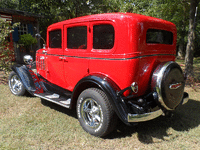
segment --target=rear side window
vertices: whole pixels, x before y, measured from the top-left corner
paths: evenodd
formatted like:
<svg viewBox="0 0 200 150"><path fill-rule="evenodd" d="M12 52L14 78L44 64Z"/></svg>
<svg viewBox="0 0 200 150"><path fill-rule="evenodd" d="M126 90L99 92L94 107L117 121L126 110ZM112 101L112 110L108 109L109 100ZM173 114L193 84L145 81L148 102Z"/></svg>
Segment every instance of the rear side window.
<svg viewBox="0 0 200 150"><path fill-rule="evenodd" d="M67 48L72 49L87 49L87 26L79 26L75 27L67 28Z"/></svg>
<svg viewBox="0 0 200 150"><path fill-rule="evenodd" d="M114 45L115 36L114 27L112 25L108 24L104 24L102 25L94 25L93 28L93 48L96 49L112 49Z"/></svg>
<svg viewBox="0 0 200 150"><path fill-rule="evenodd" d="M61 41L62 38L61 33L61 29L57 30L54 30L49 32L49 47L52 48L61 48L62 46L61 47L62 43L62 39Z"/></svg>
<svg viewBox="0 0 200 150"><path fill-rule="evenodd" d="M146 35L146 43L153 44L167 44L172 45L173 43L173 33L169 31L154 29L148 29Z"/></svg>

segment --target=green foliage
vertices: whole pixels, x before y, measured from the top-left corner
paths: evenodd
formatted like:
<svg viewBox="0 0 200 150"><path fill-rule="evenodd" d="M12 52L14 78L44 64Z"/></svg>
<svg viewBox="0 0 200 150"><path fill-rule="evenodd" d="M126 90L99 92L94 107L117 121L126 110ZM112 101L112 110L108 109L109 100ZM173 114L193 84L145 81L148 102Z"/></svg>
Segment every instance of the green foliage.
<svg viewBox="0 0 200 150"><path fill-rule="evenodd" d="M187 41L188 32L189 18L190 0L56 0L58 1L52 0L19 0L1 0L0 7L11 8L29 12L37 14L43 14L44 18L39 19L40 23L40 28L41 34L45 39L46 34L46 30L49 25L56 22L86 15L101 13L120 12L128 12L142 14L155 17L164 19L173 22L177 27L177 48L180 44L185 49ZM196 46L195 55L200 55L199 48L200 50L200 45L198 41L200 40L200 15L198 15L197 18L196 42Z"/></svg>
<svg viewBox="0 0 200 150"><path fill-rule="evenodd" d="M17 6L18 8L19 0L0 0L0 8L7 8L14 9L18 9Z"/></svg>
<svg viewBox="0 0 200 150"><path fill-rule="evenodd" d="M12 64L12 59L14 55L14 49L9 49L9 44L7 40L7 39L9 36L9 34L13 32L13 28L14 28L18 25L17 23L12 25L10 25L10 22L2 20L1 18L0 21L0 70L3 70L7 75L7 73L10 69L10 65Z"/></svg>
<svg viewBox="0 0 200 150"><path fill-rule="evenodd" d="M37 42L36 38L32 37L32 35L30 34L22 34L24 35L20 35L20 37L18 43L23 45L24 47L29 48L32 44L36 44Z"/></svg>

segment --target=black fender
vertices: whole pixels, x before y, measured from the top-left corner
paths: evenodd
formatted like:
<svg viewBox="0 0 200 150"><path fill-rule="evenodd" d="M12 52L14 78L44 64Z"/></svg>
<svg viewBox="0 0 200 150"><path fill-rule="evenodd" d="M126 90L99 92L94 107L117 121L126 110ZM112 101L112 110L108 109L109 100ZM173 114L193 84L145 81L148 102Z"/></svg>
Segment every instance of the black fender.
<svg viewBox="0 0 200 150"><path fill-rule="evenodd" d="M109 100L113 107L113 108L118 116L125 124L130 125L128 122L127 115L128 117L128 109L121 98L117 94L120 90L120 88L116 85L114 81L113 81L109 78L103 75L99 74L94 74L86 77L85 77L78 82L75 87L72 94L72 99L71 108L75 107L78 97L82 91L88 88L95 87L100 89L105 92L108 97Z"/></svg>
<svg viewBox="0 0 200 150"><path fill-rule="evenodd" d="M31 74L28 67L24 65L20 66L22 65L15 64L17 65L13 65L11 68L18 76L22 82L24 86L29 93L33 95L34 92L36 92L36 90L34 82Z"/></svg>

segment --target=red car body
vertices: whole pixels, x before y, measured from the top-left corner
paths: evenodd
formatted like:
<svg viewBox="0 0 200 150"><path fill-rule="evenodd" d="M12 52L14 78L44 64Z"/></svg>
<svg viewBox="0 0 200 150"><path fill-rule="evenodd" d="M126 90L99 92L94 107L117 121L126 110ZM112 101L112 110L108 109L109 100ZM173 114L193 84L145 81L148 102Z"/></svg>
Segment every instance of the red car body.
<svg viewBox="0 0 200 150"><path fill-rule="evenodd" d="M176 28L174 24L163 20L136 14L122 14L118 13L116 14L105 14L89 16L68 20L50 25L47 30L47 45L46 49L41 49L37 51L36 61L38 73L51 82L59 86L72 91L80 79L91 74L101 74L109 78L117 84L120 89L123 89L131 85L132 82L138 82L138 96L145 94L145 93L150 86L150 81L152 73L157 65L162 62L169 61L174 61L176 56ZM93 49L93 25L108 24L114 26L115 38L114 46L110 49ZM74 26L87 26L87 49L71 49L67 48L67 28L71 27ZM146 34L148 29L156 29L169 31L173 33L173 44L170 45L166 44L162 44L146 43ZM62 33L62 48L49 48L49 31L61 29ZM43 51L47 51L44 54Z"/></svg>
<svg viewBox="0 0 200 150"><path fill-rule="evenodd" d="M175 109L181 104L187 103L188 98L188 94L184 92L185 78L179 65L175 63L176 51L176 43L177 33L176 26L172 23L164 20L137 14L125 13L112 13L104 14L92 15L59 22L51 25L47 28L47 43L46 47L37 51L36 56L36 74L31 70L30 66L32 58L26 56L25 61L30 64L27 66L14 66L13 69L19 78L18 81L14 73L10 75L9 85L12 93L16 95L22 95L23 92L17 92L24 87L29 93L68 108L72 108L76 107L78 118L83 129L93 135L102 137L111 132L116 121L115 113L126 125L131 125L131 122L137 122L146 121L157 117L164 113L170 112ZM23 86L18 86L19 81L23 82Z"/></svg>

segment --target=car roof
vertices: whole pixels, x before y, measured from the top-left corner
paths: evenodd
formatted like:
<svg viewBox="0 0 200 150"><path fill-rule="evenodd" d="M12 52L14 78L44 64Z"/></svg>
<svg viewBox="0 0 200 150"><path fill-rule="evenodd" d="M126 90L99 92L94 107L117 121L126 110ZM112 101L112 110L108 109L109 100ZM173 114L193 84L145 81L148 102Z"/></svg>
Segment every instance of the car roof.
<svg viewBox="0 0 200 150"><path fill-rule="evenodd" d="M109 21L125 21L130 20L138 22L154 22L161 23L166 25L175 26L174 24L168 21L161 19L160 19L153 17L143 15L132 13L106 13L102 14L99 14L89 15L81 17L79 17L67 20L52 24L47 28L54 28L58 26L61 26L65 24L71 24L83 22L96 21L101 21L105 20Z"/></svg>

